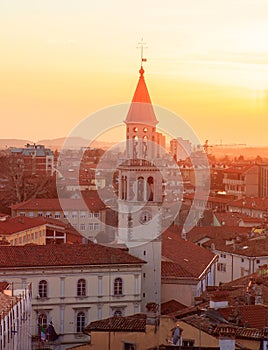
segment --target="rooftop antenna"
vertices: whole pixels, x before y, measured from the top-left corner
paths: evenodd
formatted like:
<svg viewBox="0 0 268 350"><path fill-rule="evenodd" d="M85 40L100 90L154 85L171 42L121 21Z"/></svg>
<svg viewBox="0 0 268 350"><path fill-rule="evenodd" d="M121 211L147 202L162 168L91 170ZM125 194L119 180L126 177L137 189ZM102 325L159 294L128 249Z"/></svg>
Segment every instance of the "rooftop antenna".
<svg viewBox="0 0 268 350"><path fill-rule="evenodd" d="M141 67L144 61L145 63L147 60L148 59L144 58L143 53L144 49L149 47L145 46L146 44L147 43L143 42L143 38L141 38L141 42L138 43L138 47L136 48L140 49L141 53Z"/></svg>

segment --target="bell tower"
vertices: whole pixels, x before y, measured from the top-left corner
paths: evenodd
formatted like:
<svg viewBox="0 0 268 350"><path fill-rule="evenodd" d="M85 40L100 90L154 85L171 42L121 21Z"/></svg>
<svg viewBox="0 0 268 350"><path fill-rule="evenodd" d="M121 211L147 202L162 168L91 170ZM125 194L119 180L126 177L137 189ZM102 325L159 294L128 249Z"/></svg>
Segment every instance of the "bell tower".
<svg viewBox="0 0 268 350"><path fill-rule="evenodd" d="M161 247L162 215L163 185L161 170L161 149L163 145L163 135L157 132L156 127L158 121L155 114L144 78L144 70L141 64L139 80L125 121L126 127L126 149L124 158L118 168L119 172L119 190L118 199L119 213L118 221L119 225L118 232L118 241L127 245L130 253L146 261L143 269L141 291L142 289L142 311L146 312L146 304L153 302L160 306L161 276Z"/></svg>

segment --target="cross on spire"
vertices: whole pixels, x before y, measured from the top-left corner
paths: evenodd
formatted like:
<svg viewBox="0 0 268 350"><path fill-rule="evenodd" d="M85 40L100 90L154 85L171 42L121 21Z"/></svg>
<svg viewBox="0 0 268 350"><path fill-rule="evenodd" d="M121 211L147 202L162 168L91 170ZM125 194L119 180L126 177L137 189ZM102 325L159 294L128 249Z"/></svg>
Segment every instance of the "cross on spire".
<svg viewBox="0 0 268 350"><path fill-rule="evenodd" d="M145 63L147 60L148 59L144 58L143 54L143 50L146 48L147 48L149 47L145 46L146 44L147 43L143 42L143 38L142 37L141 42L138 43L138 47L136 48L139 48L141 51L141 67L144 61Z"/></svg>

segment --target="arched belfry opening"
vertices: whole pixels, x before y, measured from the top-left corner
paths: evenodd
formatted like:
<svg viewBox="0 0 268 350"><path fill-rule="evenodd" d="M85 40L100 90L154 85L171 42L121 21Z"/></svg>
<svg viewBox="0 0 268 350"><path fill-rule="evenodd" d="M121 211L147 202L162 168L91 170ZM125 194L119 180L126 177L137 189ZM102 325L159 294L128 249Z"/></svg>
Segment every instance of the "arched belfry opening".
<svg viewBox="0 0 268 350"><path fill-rule="evenodd" d="M148 176L147 183L147 200L149 201L153 201L154 199L154 179L151 175L149 178Z"/></svg>
<svg viewBox="0 0 268 350"><path fill-rule="evenodd" d="M144 201L144 184L145 182L143 177L141 175L139 178L138 176L137 187L137 201Z"/></svg>
<svg viewBox="0 0 268 350"><path fill-rule="evenodd" d="M127 200L127 176L122 176L121 179L121 196L120 196L122 200Z"/></svg>

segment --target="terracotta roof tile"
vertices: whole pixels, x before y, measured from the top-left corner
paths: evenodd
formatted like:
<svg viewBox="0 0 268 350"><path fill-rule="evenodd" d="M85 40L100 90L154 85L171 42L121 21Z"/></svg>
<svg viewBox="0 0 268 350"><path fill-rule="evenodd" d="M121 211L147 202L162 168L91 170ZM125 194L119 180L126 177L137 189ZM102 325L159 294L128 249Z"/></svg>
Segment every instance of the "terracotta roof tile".
<svg viewBox="0 0 268 350"><path fill-rule="evenodd" d="M42 226L46 224L45 223L42 219L36 218L25 217L21 216L16 216L18 217L11 217L13 218L7 217L4 221L0 220L0 235L6 235L15 233L30 229L36 227Z"/></svg>
<svg viewBox="0 0 268 350"><path fill-rule="evenodd" d="M1 247L0 254L0 268L17 267L28 267L51 266L63 266L86 265L107 265L136 264L140 265L145 262L135 257L120 249L108 247L92 243L90 244L67 244L47 245L5 246Z"/></svg>
<svg viewBox="0 0 268 350"><path fill-rule="evenodd" d="M45 198L39 199L31 199L27 201L12 205L11 208L13 210L31 210L35 211L38 210L43 211L41 210L54 211L61 211L63 206L65 210L86 210L88 209L94 211L105 210L106 206L99 197L90 198L92 197L88 197L83 200L79 199L62 198L60 202L58 198L49 199Z"/></svg>
<svg viewBox="0 0 268 350"><path fill-rule="evenodd" d="M190 269L187 270L178 264L173 262L167 261L162 261L161 264L161 274L162 278L171 278L177 279L182 278L186 279L185 278L195 279L194 278L193 274L188 270Z"/></svg>
<svg viewBox="0 0 268 350"><path fill-rule="evenodd" d="M109 331L114 332L118 331L119 332L145 332L146 330L146 316L141 314L142 315L136 315L124 317L118 316L105 319L93 322L92 322L85 328L84 332L87 333L94 331L97 332L105 332Z"/></svg>
<svg viewBox="0 0 268 350"><path fill-rule="evenodd" d="M182 239L180 235L170 230L166 230L162 235L162 256L168 260L177 264L186 271L189 271L189 274L196 278L200 276L216 256L215 254L208 250L198 246L191 242L186 240Z"/></svg>
<svg viewBox="0 0 268 350"><path fill-rule="evenodd" d="M164 315L165 315L179 311L187 308L187 306L174 299L170 300L161 304L161 314Z"/></svg>
<svg viewBox="0 0 268 350"><path fill-rule="evenodd" d="M228 320L228 316L237 308L238 311L241 317L241 322L251 328L255 328L260 329L266 327L267 327L268 321L268 306L260 305L238 305L240 306L226 307L228 308L219 309L219 311L223 317L227 320Z"/></svg>
<svg viewBox="0 0 268 350"><path fill-rule="evenodd" d="M229 206L230 207L246 208L258 210L263 210L263 211L267 210L268 206L268 198L266 197L261 198L259 197L246 197L238 200L236 200L230 203Z"/></svg>

